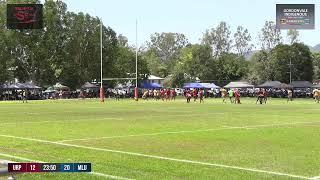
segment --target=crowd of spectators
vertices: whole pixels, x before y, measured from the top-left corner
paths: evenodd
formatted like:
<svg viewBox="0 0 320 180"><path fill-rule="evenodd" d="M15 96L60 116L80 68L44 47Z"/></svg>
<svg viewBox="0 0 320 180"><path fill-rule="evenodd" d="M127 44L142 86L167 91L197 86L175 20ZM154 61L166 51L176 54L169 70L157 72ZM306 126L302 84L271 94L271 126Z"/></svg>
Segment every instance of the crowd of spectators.
<svg viewBox="0 0 320 180"><path fill-rule="evenodd" d="M23 90L1 91L0 89L0 100L21 100L22 98L23 91L27 91L27 98L30 100L58 99L65 99L86 98L99 98L99 90L92 91L92 90L63 91L56 91L48 92L37 90ZM105 89L105 98L134 98L134 89ZM293 89L293 96L296 98L303 98L312 97L312 88L301 88L299 89ZM265 89L269 97L278 98L283 98L287 97L287 89L276 89L268 88L270 89ZM204 89L204 98L217 98L221 97L220 89ZM257 92L259 89L246 88L244 89L238 89L242 97L255 97ZM143 93L146 89L139 89L139 94L138 92L139 97L142 97ZM177 95L184 96L183 90L180 94L178 90ZM149 90L153 91L152 89Z"/></svg>

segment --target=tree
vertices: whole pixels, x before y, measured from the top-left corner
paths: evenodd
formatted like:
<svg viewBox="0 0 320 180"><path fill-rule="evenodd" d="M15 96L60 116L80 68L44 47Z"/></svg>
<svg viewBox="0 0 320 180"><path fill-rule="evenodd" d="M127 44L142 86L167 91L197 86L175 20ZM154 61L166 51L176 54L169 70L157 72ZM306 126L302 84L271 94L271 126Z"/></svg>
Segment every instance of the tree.
<svg viewBox="0 0 320 180"><path fill-rule="evenodd" d="M312 54L308 46L301 43L295 43L293 44L292 45L293 53L292 58L295 60L293 61L296 71L297 71L295 75L292 77L297 78L294 80L299 80L312 81L313 79L314 72L313 65L313 61Z"/></svg>
<svg viewBox="0 0 320 180"><path fill-rule="evenodd" d="M62 66L66 59L67 54L66 49L68 40L68 36L67 19L67 5L61 1L57 1L47 0L44 4L44 13L43 17L44 21L44 28L36 34L32 33L32 34L37 37L33 39L36 41L30 50L32 55L33 60L37 62L34 70L31 72L34 72L29 79L33 80L35 82L40 85L45 86L51 85L57 82L63 67Z"/></svg>
<svg viewBox="0 0 320 180"><path fill-rule="evenodd" d="M211 79L215 77L215 71L214 60L212 57L212 50L210 46L204 45L194 44L196 45L191 45L187 47L182 50L181 55L178 62L178 67L181 66L185 73L189 75L193 78L197 77L203 80Z"/></svg>
<svg viewBox="0 0 320 180"><path fill-rule="evenodd" d="M176 33L164 33L158 34L160 33L156 33L152 35L151 36L150 42L147 42L148 46L150 50L154 51L159 58L161 62L162 63L166 63L169 61L177 58L181 49L185 47L187 45L188 41L184 34Z"/></svg>
<svg viewBox="0 0 320 180"><path fill-rule="evenodd" d="M152 35L151 34L151 38L149 42L147 42L147 46L148 46L146 51L144 51L144 57L146 57L148 62L148 66L151 70L151 72L162 77L166 77L167 76L173 72L173 68L175 65L180 53L181 49L185 47L187 45L188 41L184 34L174 33L156 33Z"/></svg>
<svg viewBox="0 0 320 180"><path fill-rule="evenodd" d="M202 38L202 42L203 44L211 46L213 50L213 56L216 57L217 57L225 53L228 53L230 50L232 41L230 38L230 33L231 35L230 27L225 23L227 22L220 22L220 24L215 28L211 28L210 30L206 30Z"/></svg>
<svg viewBox="0 0 320 180"><path fill-rule="evenodd" d="M151 74L161 77L165 77L169 75L169 70L163 62L162 64L160 59L155 52L156 51L148 50L143 52L142 53L142 58L146 59L148 68L149 69Z"/></svg>
<svg viewBox="0 0 320 180"><path fill-rule="evenodd" d="M132 75L135 77L136 68L135 63L135 58L136 60L135 53L135 49L129 48L130 47L119 46L117 52L116 56L116 60L114 68L117 70L114 74L115 77L128 77L128 75ZM139 55L138 58L138 74L139 74L138 78L141 80L145 79L150 73L150 72L147 65L146 59Z"/></svg>
<svg viewBox="0 0 320 180"><path fill-rule="evenodd" d="M247 79L252 83L256 84L260 84L266 81L275 80L274 77L273 70L273 66L271 62L271 57L270 53L264 50L263 50L254 54L251 58L249 62L249 72L247 76Z"/></svg>
<svg viewBox="0 0 320 180"><path fill-rule="evenodd" d="M220 84L224 82L239 80L243 79L247 75L248 71L248 63L244 58L243 56L241 57L231 53L232 54L225 54L216 59L216 65L217 69L216 80Z"/></svg>
<svg viewBox="0 0 320 180"><path fill-rule="evenodd" d="M186 73L182 64L177 64L174 68L174 73L166 78L164 82L164 85L167 87L176 87L178 88L183 87L184 83L186 83L194 80Z"/></svg>
<svg viewBox="0 0 320 180"><path fill-rule="evenodd" d="M251 39L251 35L249 34L248 30L243 28L242 26L238 26L237 28L237 32L234 35L234 41L235 45L234 45L238 53L238 55L242 56L246 55L252 50L253 46L254 45L250 43Z"/></svg>
<svg viewBox="0 0 320 180"><path fill-rule="evenodd" d="M313 53L312 55L313 59L314 75L313 79L317 79L316 80L320 79L320 54L318 51L317 53Z"/></svg>
<svg viewBox="0 0 320 180"><path fill-rule="evenodd" d="M291 68L292 76L292 80L297 80L312 81L314 71L313 70L312 58L311 53L309 49L306 45L298 43L294 43L293 45L277 45L271 52L273 68L274 79L278 80L282 82L289 83L290 81L290 74L289 76L290 68L289 63L291 59L292 64L293 64Z"/></svg>
<svg viewBox="0 0 320 180"><path fill-rule="evenodd" d="M295 43L298 43L299 41L298 37L299 35L299 31L295 29L289 29L287 32L287 36L289 40L289 42L291 45Z"/></svg>
<svg viewBox="0 0 320 180"><path fill-rule="evenodd" d="M0 59L0 83L4 83L5 81L9 79L9 73L8 69L10 68L10 64L12 63L12 59L10 50L11 50L10 46L11 42L10 38L12 37L10 33L9 32L4 29L6 29L5 24L6 20L4 15L0 15ZM5 1L0 0L0 12L5 12Z"/></svg>
<svg viewBox="0 0 320 180"><path fill-rule="evenodd" d="M44 28L41 30L7 30L5 27L5 17L3 12L0 16L0 33L0 43L1 47L0 52L0 82L10 80L14 77L19 79L19 81L32 81L42 86L51 85L59 81L69 86L73 89L81 86L86 81L90 81L96 79L100 79L100 20L87 14L81 13L76 14L68 11L65 3L61 1L45 0L43 12ZM103 26L103 51L104 77L110 77L118 71L114 66L115 64L118 43L116 34L111 28ZM5 9L6 2L0 0L0 10ZM31 0L22 2L29 3L39 3L39 1ZM12 1L7 3L18 3L23 1Z"/></svg>
<svg viewBox="0 0 320 180"><path fill-rule="evenodd" d="M121 34L119 34L118 37L118 42L120 46L128 46L128 38L125 36Z"/></svg>
<svg viewBox="0 0 320 180"><path fill-rule="evenodd" d="M266 50L270 50L276 46L276 45L280 44L282 40L281 33L280 29L277 29L273 21L266 21L264 27L260 30L262 31L260 35L261 47L261 48Z"/></svg>

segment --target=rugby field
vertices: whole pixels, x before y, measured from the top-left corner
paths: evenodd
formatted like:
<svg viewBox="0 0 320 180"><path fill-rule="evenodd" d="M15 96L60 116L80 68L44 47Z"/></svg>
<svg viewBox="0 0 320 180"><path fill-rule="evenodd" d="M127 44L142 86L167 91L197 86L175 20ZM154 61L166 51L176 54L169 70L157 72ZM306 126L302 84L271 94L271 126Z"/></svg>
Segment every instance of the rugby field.
<svg viewBox="0 0 320 180"><path fill-rule="evenodd" d="M152 101L111 100L101 103L96 100L64 100L30 101L27 105L20 102L0 102L0 159L18 162L91 162L93 166L93 173L74 173L22 174L15 176L19 179L138 179L266 179L320 179L320 104L316 104L312 99L299 99L288 103L283 99L272 99L265 105L255 104L255 99L242 99L242 104L223 104L220 99L205 99L205 104L195 103L186 104L185 100L180 99L173 102Z"/></svg>

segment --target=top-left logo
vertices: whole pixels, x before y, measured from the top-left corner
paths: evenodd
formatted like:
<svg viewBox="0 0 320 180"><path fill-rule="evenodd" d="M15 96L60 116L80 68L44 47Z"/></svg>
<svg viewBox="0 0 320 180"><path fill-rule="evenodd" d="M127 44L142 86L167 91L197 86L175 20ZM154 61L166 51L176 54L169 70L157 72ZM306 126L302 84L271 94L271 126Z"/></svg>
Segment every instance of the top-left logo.
<svg viewBox="0 0 320 180"><path fill-rule="evenodd" d="M7 4L7 28L10 29L42 29L43 27L43 5L41 4Z"/></svg>

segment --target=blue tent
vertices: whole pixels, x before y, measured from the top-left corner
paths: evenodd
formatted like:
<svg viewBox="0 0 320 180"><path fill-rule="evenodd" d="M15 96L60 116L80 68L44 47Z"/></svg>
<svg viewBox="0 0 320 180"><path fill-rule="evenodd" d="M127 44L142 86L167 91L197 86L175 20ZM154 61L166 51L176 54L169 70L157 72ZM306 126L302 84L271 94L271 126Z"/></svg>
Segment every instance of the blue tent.
<svg viewBox="0 0 320 180"><path fill-rule="evenodd" d="M198 83L201 85L205 88L208 89L216 89L221 88L213 83Z"/></svg>
<svg viewBox="0 0 320 180"><path fill-rule="evenodd" d="M183 87L184 88L204 88L204 86L200 85L202 84L196 83L185 83Z"/></svg>
<svg viewBox="0 0 320 180"><path fill-rule="evenodd" d="M145 82L141 83L141 88L148 89L158 89L163 87L161 85L157 83L152 83Z"/></svg>

